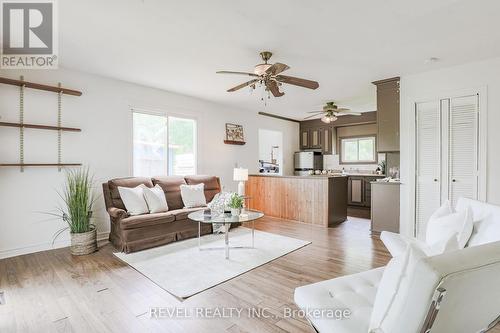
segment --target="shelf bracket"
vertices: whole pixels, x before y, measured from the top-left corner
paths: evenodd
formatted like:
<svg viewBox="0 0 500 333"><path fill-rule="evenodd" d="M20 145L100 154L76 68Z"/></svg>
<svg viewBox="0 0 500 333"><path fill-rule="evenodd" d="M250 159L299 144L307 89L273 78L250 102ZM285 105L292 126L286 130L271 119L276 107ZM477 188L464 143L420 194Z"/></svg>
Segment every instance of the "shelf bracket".
<svg viewBox="0 0 500 333"><path fill-rule="evenodd" d="M23 84L24 85L20 85L20 90L19 111L19 121L21 125L20 130L20 140L19 153L20 165L21 163L20 170L22 172L24 172L24 167L21 165L24 164L24 127L22 126L24 123L24 95L25 85ZM24 81L24 76L21 76L19 80Z"/></svg>

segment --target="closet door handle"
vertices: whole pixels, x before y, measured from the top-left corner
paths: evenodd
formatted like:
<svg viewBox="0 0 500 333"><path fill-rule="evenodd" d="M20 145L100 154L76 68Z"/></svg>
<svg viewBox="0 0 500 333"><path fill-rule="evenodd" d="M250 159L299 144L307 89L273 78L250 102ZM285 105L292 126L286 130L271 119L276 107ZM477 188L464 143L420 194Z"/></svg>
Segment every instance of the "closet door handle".
<svg viewBox="0 0 500 333"><path fill-rule="evenodd" d="M438 182L438 179L436 178L435 177L434 182Z"/></svg>
<svg viewBox="0 0 500 333"><path fill-rule="evenodd" d="M456 182L456 179L452 179L452 182Z"/></svg>

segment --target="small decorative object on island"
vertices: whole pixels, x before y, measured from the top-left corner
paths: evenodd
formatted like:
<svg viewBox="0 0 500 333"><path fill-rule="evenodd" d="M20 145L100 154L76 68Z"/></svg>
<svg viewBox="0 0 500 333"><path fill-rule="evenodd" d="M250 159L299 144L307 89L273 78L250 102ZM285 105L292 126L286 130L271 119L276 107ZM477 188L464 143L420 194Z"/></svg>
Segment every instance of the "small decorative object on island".
<svg viewBox="0 0 500 333"><path fill-rule="evenodd" d="M97 233L95 225L91 223L92 213L92 207L96 199L93 194L93 180L88 168L67 171L66 182L64 190L60 195L64 202L64 207L60 207L58 214L52 214L62 219L68 226L58 231L54 236L54 240L63 232L68 229L70 230L71 240L71 254L76 255L83 255L92 253L97 250Z"/></svg>
<svg viewBox="0 0 500 333"><path fill-rule="evenodd" d="M231 197L230 201L228 206L231 208L231 215L234 216L238 216L241 214L242 206L243 208L244 197L236 193L234 193Z"/></svg>
<svg viewBox="0 0 500 333"><path fill-rule="evenodd" d="M236 144L241 145L245 144L244 138L243 127L242 125L233 124L229 123L226 123L226 140L223 141L227 144Z"/></svg>

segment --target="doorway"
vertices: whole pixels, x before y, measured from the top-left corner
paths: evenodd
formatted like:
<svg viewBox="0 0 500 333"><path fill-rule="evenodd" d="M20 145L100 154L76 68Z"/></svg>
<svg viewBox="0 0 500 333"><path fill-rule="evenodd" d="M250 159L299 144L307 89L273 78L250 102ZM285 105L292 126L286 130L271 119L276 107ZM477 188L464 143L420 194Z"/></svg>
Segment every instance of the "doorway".
<svg viewBox="0 0 500 333"><path fill-rule="evenodd" d="M259 147L259 154L258 158L259 164L259 172L273 174L282 175L283 165L283 133L279 131L264 129L258 129Z"/></svg>

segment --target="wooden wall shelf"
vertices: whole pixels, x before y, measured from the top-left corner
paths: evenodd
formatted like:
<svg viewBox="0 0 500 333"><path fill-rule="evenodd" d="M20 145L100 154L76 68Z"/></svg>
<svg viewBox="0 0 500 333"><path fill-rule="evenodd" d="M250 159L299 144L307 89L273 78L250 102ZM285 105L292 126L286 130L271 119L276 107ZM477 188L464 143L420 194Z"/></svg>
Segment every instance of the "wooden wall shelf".
<svg viewBox="0 0 500 333"><path fill-rule="evenodd" d="M58 93L61 92L64 94L76 96L81 96L83 92L79 91L70 89L56 86L52 86L31 82L20 80L11 79L3 77L0 77L0 83L18 86L24 86L28 88L49 91Z"/></svg>
<svg viewBox="0 0 500 333"><path fill-rule="evenodd" d="M0 167L59 167L76 166L80 166L83 164L79 163L60 163L62 164L56 163L14 163L12 164L0 164Z"/></svg>
<svg viewBox="0 0 500 333"><path fill-rule="evenodd" d="M24 124L5 122L0 122L0 126L6 127L27 128L33 129L50 130L58 130L74 132L81 132L81 129L77 128L63 127L44 125L28 124Z"/></svg>
<svg viewBox="0 0 500 333"><path fill-rule="evenodd" d="M242 141L225 140L224 140L225 145L226 144L237 145L244 145L247 143Z"/></svg>

